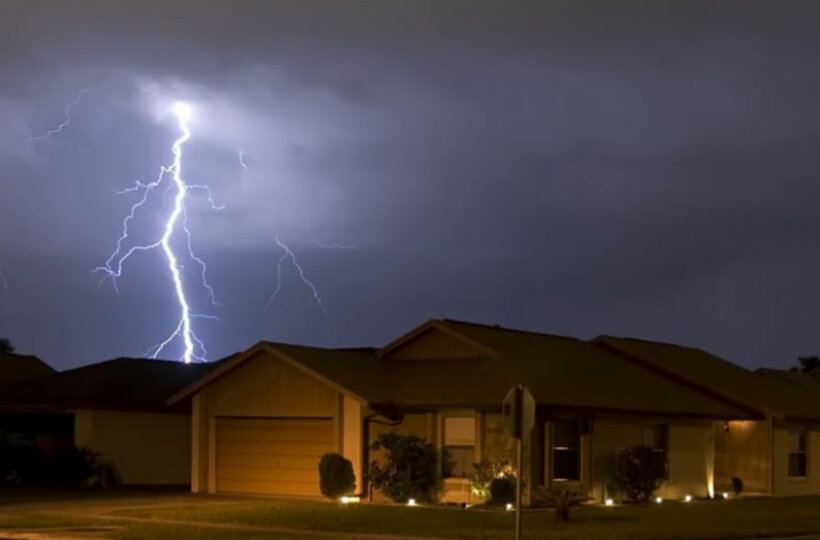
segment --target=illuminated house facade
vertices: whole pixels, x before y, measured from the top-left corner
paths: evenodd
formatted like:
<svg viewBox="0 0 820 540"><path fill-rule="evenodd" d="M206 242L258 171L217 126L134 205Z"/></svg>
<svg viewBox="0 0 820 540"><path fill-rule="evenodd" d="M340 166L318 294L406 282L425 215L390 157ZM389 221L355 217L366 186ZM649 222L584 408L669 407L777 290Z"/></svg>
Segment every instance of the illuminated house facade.
<svg viewBox="0 0 820 540"><path fill-rule="evenodd" d="M447 320L431 320L381 349L327 349L262 342L225 362L170 400L172 404L191 399L192 427L191 479L193 492L319 496L317 464L322 453L340 452L353 462L359 493L370 495L362 476L369 462L377 457L368 449L379 433L389 430L418 435L440 447L447 447L457 463L453 477L445 480L446 502L474 502L466 476L481 459L512 459L514 444L502 429L500 400L511 387L522 382L530 389L537 403L535 428L525 441L524 480L529 492L534 486L567 487L603 501L608 495L616 451L643 443L668 456L668 478L657 494L663 498L704 497L714 493L718 466L725 466L717 438L725 425L766 420L758 409L701 388L620 350L616 345Z"/></svg>
<svg viewBox="0 0 820 540"><path fill-rule="evenodd" d="M820 378L809 374L767 369L752 372L698 349L631 339L600 337L595 341L602 347L700 391L748 411L756 420L738 420L715 425L715 486L718 491L731 491L732 478L742 479L745 492L786 496L820 494Z"/></svg>

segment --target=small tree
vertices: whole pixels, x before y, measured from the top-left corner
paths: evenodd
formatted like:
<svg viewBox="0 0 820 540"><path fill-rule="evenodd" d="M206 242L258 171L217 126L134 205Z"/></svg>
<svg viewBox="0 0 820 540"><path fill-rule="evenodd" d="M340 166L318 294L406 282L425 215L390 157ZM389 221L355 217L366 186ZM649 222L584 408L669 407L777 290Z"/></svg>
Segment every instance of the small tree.
<svg viewBox="0 0 820 540"><path fill-rule="evenodd" d="M628 499L638 502L647 501L660 486L666 478L667 464L665 454L656 451L644 445L638 445L621 450L616 457L615 483L618 488Z"/></svg>
<svg viewBox="0 0 820 540"><path fill-rule="evenodd" d="M386 433L379 436L372 446L373 450L385 450L385 463L374 461L370 464L369 479L373 485L393 501L403 503L412 498L420 502L436 502L440 497L443 484L439 473L441 464L439 453L433 445L416 436L396 433Z"/></svg>
<svg viewBox="0 0 820 540"><path fill-rule="evenodd" d="M0 354L5 353L14 353L16 349L9 339L5 338L0 338Z"/></svg>
<svg viewBox="0 0 820 540"><path fill-rule="evenodd" d="M817 372L820 368L820 356L815 355L811 356L798 357L798 361L799 367L794 367L790 370L794 372L808 373L812 373Z"/></svg>
<svg viewBox="0 0 820 540"><path fill-rule="evenodd" d="M322 456L318 466L320 478L320 490L323 495L330 499L337 499L354 491L355 489L355 476L351 461L336 453L329 453Z"/></svg>

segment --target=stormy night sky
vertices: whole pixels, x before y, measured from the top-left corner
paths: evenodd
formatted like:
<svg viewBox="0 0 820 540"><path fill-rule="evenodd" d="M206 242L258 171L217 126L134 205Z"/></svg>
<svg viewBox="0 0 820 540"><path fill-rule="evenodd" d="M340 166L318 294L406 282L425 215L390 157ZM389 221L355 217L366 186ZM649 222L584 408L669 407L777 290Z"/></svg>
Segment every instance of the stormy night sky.
<svg viewBox="0 0 820 540"><path fill-rule="evenodd" d="M381 345L430 317L451 317L590 338L605 332L699 346L749 367L793 365L797 356L820 353L820 77L820 3L811 2L440 1L237 1L143 2L1 0L0 7L0 245L0 334L60 369L144 352L172 332L178 318L171 281L160 253L141 253L128 262L116 290L93 270L111 255L129 209L140 195L114 193L155 178L179 133L166 108L177 99L193 105L192 137L185 149L185 178L209 186L224 210L214 211L200 196L187 206L194 248L205 262L220 305L210 307L190 260L184 270L194 310L221 318L194 320L213 360L265 338L314 345ZM325 314L291 265L283 265L281 291L266 310L277 277L278 237L289 246L322 296ZM150 204L131 225L141 242L160 231L168 206ZM71 125L46 140L31 140L63 122L63 110L82 88L88 91L71 111ZM358 249L322 249L318 245L341 244Z"/></svg>

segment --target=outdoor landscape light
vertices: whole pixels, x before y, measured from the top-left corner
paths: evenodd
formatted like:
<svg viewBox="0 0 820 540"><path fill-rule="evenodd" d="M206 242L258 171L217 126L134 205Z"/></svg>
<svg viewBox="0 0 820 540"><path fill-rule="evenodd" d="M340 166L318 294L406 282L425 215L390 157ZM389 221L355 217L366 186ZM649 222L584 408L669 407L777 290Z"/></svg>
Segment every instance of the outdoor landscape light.
<svg viewBox="0 0 820 540"><path fill-rule="evenodd" d="M507 503L506 506L506 511L512 511L514 508L513 504L511 503Z"/></svg>
<svg viewBox="0 0 820 540"><path fill-rule="evenodd" d="M341 503L345 505L347 504L360 502L360 498L356 496L342 496L340 500Z"/></svg>
<svg viewBox="0 0 820 540"><path fill-rule="evenodd" d="M684 499L684 502L688 502L687 503L692 501L692 496L688 494L687 494Z"/></svg>
<svg viewBox="0 0 820 540"><path fill-rule="evenodd" d="M724 492L723 491L722 496L724 500L729 499L729 494L728 492Z"/></svg>
<svg viewBox="0 0 820 540"><path fill-rule="evenodd" d="M610 498L608 498L607 500L606 498L605 505L609 507L610 507L614 505L614 500Z"/></svg>
<svg viewBox="0 0 820 540"><path fill-rule="evenodd" d="M661 504L663 501L662 497L658 496L655 498L655 502L658 504Z"/></svg>
<svg viewBox="0 0 820 540"><path fill-rule="evenodd" d="M408 498L407 505L410 506L417 506L417 503L415 499L411 498L409 500Z"/></svg>

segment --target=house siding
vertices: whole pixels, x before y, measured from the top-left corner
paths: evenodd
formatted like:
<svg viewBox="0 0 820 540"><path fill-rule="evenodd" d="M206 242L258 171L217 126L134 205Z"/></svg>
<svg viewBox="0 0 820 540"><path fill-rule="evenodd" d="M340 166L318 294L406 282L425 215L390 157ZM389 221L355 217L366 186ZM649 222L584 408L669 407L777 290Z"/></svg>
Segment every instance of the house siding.
<svg viewBox="0 0 820 540"><path fill-rule="evenodd" d="M75 410L75 444L80 447L87 447L102 454L105 459L113 462L123 483L134 485L187 485L191 480L191 417L186 415L144 413L98 410Z"/></svg>
<svg viewBox="0 0 820 540"><path fill-rule="evenodd" d="M669 477L656 493L663 498L680 499L688 494L697 497L706 497L712 487L714 467L713 425L711 421L668 419L651 419L613 415L594 417L589 443L591 467L591 488L588 494L598 502L615 495L611 485L615 469L615 456L619 450L643 443L643 426L648 423L659 422L668 425L667 455L669 467Z"/></svg>
<svg viewBox="0 0 820 540"><path fill-rule="evenodd" d="M360 416L355 409L357 402L346 397L338 391L296 367L268 353L260 353L224 376L205 387L194 396L190 431L194 438L191 467L195 476L191 483L191 491L215 493L217 489L216 470L216 418L222 417L265 418L324 418L333 420L335 437L334 450L344 452L353 463L359 482L362 474L361 455L357 458L356 445L351 443L356 431L346 436L345 416L352 421L359 418L355 425L361 425ZM346 404L349 413L343 412Z"/></svg>
<svg viewBox="0 0 820 540"><path fill-rule="evenodd" d="M732 477L740 478L744 484L744 491L748 493L770 493L771 455L770 421L733 421L725 423L715 421L715 483L717 492L732 492Z"/></svg>
<svg viewBox="0 0 820 540"><path fill-rule="evenodd" d="M799 424L778 423L774 425L773 448L773 472L774 494L780 496L799 496L820 494L820 426L807 426ZM792 478L788 476L788 464L790 445L790 439L789 432L791 427L807 427L807 476L800 478Z"/></svg>

